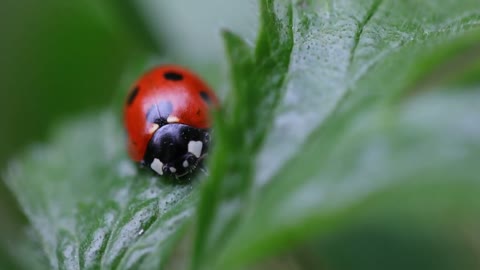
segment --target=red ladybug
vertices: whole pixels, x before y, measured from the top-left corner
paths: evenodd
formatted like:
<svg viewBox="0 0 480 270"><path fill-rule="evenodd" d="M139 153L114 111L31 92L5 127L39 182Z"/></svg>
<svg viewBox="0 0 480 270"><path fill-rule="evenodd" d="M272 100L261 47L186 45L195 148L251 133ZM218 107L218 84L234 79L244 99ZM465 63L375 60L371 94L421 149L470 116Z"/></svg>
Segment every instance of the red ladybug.
<svg viewBox="0 0 480 270"><path fill-rule="evenodd" d="M210 142L210 123L209 114L210 110L218 107L218 100L214 92L196 75L187 69L173 65L166 65L155 68L143 75L130 92L127 97L124 116L124 122L128 135L128 151L131 158L135 161L147 166L160 175L170 175L181 177L193 171L202 161L206 155Z"/></svg>

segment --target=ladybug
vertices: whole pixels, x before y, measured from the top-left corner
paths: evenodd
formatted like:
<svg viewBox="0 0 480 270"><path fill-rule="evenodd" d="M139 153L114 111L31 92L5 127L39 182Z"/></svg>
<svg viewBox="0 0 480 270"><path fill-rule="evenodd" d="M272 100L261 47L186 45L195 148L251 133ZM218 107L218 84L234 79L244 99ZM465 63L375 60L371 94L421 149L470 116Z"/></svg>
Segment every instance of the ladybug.
<svg viewBox="0 0 480 270"><path fill-rule="evenodd" d="M128 137L128 153L132 160L141 164L141 166L148 167L159 175L169 175L178 178L193 172L202 162L207 154L210 142L211 122L209 116L211 110L218 107L218 100L211 88L194 73L182 67L174 65L166 65L154 68L140 78L127 96L124 113L124 122Z"/></svg>

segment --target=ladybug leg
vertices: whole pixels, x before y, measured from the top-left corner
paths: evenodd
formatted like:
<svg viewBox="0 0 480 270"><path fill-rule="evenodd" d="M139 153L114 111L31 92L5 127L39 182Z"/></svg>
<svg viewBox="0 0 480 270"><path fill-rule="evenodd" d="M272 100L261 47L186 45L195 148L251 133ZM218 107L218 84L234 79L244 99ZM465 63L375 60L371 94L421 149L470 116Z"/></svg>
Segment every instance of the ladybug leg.
<svg viewBox="0 0 480 270"><path fill-rule="evenodd" d="M171 171L171 174L174 174L177 178L188 174L192 172L196 167L198 162L198 158L196 158L193 154L189 153L186 153L182 158L175 162L175 164L171 164L170 168L174 168L174 171Z"/></svg>
<svg viewBox="0 0 480 270"><path fill-rule="evenodd" d="M204 161L208 154L206 153L205 153L198 159L197 164L197 168L203 173L207 176L209 176L209 174L208 170L203 161Z"/></svg>
<svg viewBox="0 0 480 270"><path fill-rule="evenodd" d="M185 154L183 159L182 166L185 170L189 170L190 168L195 167L198 161L197 157L195 156L191 153L186 153L188 154Z"/></svg>
<svg viewBox="0 0 480 270"><path fill-rule="evenodd" d="M198 167L199 170L207 176L209 176L209 173L206 167L202 164L201 163Z"/></svg>

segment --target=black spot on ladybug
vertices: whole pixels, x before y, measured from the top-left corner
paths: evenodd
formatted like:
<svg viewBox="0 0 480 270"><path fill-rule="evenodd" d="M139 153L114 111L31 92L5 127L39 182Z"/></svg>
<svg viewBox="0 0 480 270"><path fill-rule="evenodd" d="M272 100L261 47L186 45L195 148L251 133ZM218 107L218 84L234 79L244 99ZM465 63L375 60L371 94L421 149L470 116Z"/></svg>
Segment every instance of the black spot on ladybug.
<svg viewBox="0 0 480 270"><path fill-rule="evenodd" d="M175 81L179 81L183 79L183 76L179 73L171 71L164 73L164 78L168 80Z"/></svg>
<svg viewBox="0 0 480 270"><path fill-rule="evenodd" d="M212 101L211 101L210 97L207 92L203 91L200 91L200 95L203 100L208 104L210 105Z"/></svg>
<svg viewBox="0 0 480 270"><path fill-rule="evenodd" d="M139 90L139 87L138 86L134 88L129 94L127 98L127 104L130 105L134 102L135 99L138 94Z"/></svg>
<svg viewBox="0 0 480 270"><path fill-rule="evenodd" d="M161 126L167 123L167 119L170 114L171 114L173 110L173 106L171 102L167 101L162 101L158 103L151 106L147 112L146 117L148 122L152 123L156 123L160 125Z"/></svg>

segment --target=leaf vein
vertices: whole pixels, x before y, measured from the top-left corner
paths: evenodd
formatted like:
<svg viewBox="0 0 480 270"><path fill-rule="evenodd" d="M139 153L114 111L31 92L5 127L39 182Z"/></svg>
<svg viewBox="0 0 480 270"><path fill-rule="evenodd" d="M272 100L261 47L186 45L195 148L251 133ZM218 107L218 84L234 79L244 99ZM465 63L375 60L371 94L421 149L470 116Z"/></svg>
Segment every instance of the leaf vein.
<svg viewBox="0 0 480 270"><path fill-rule="evenodd" d="M365 27L370 21L373 16L377 11L380 5L382 4L383 0L376 0L372 5L366 16L364 18L359 24L359 26L354 36L354 43L351 49L350 53L349 64L349 68L351 67L356 53L357 48Z"/></svg>

